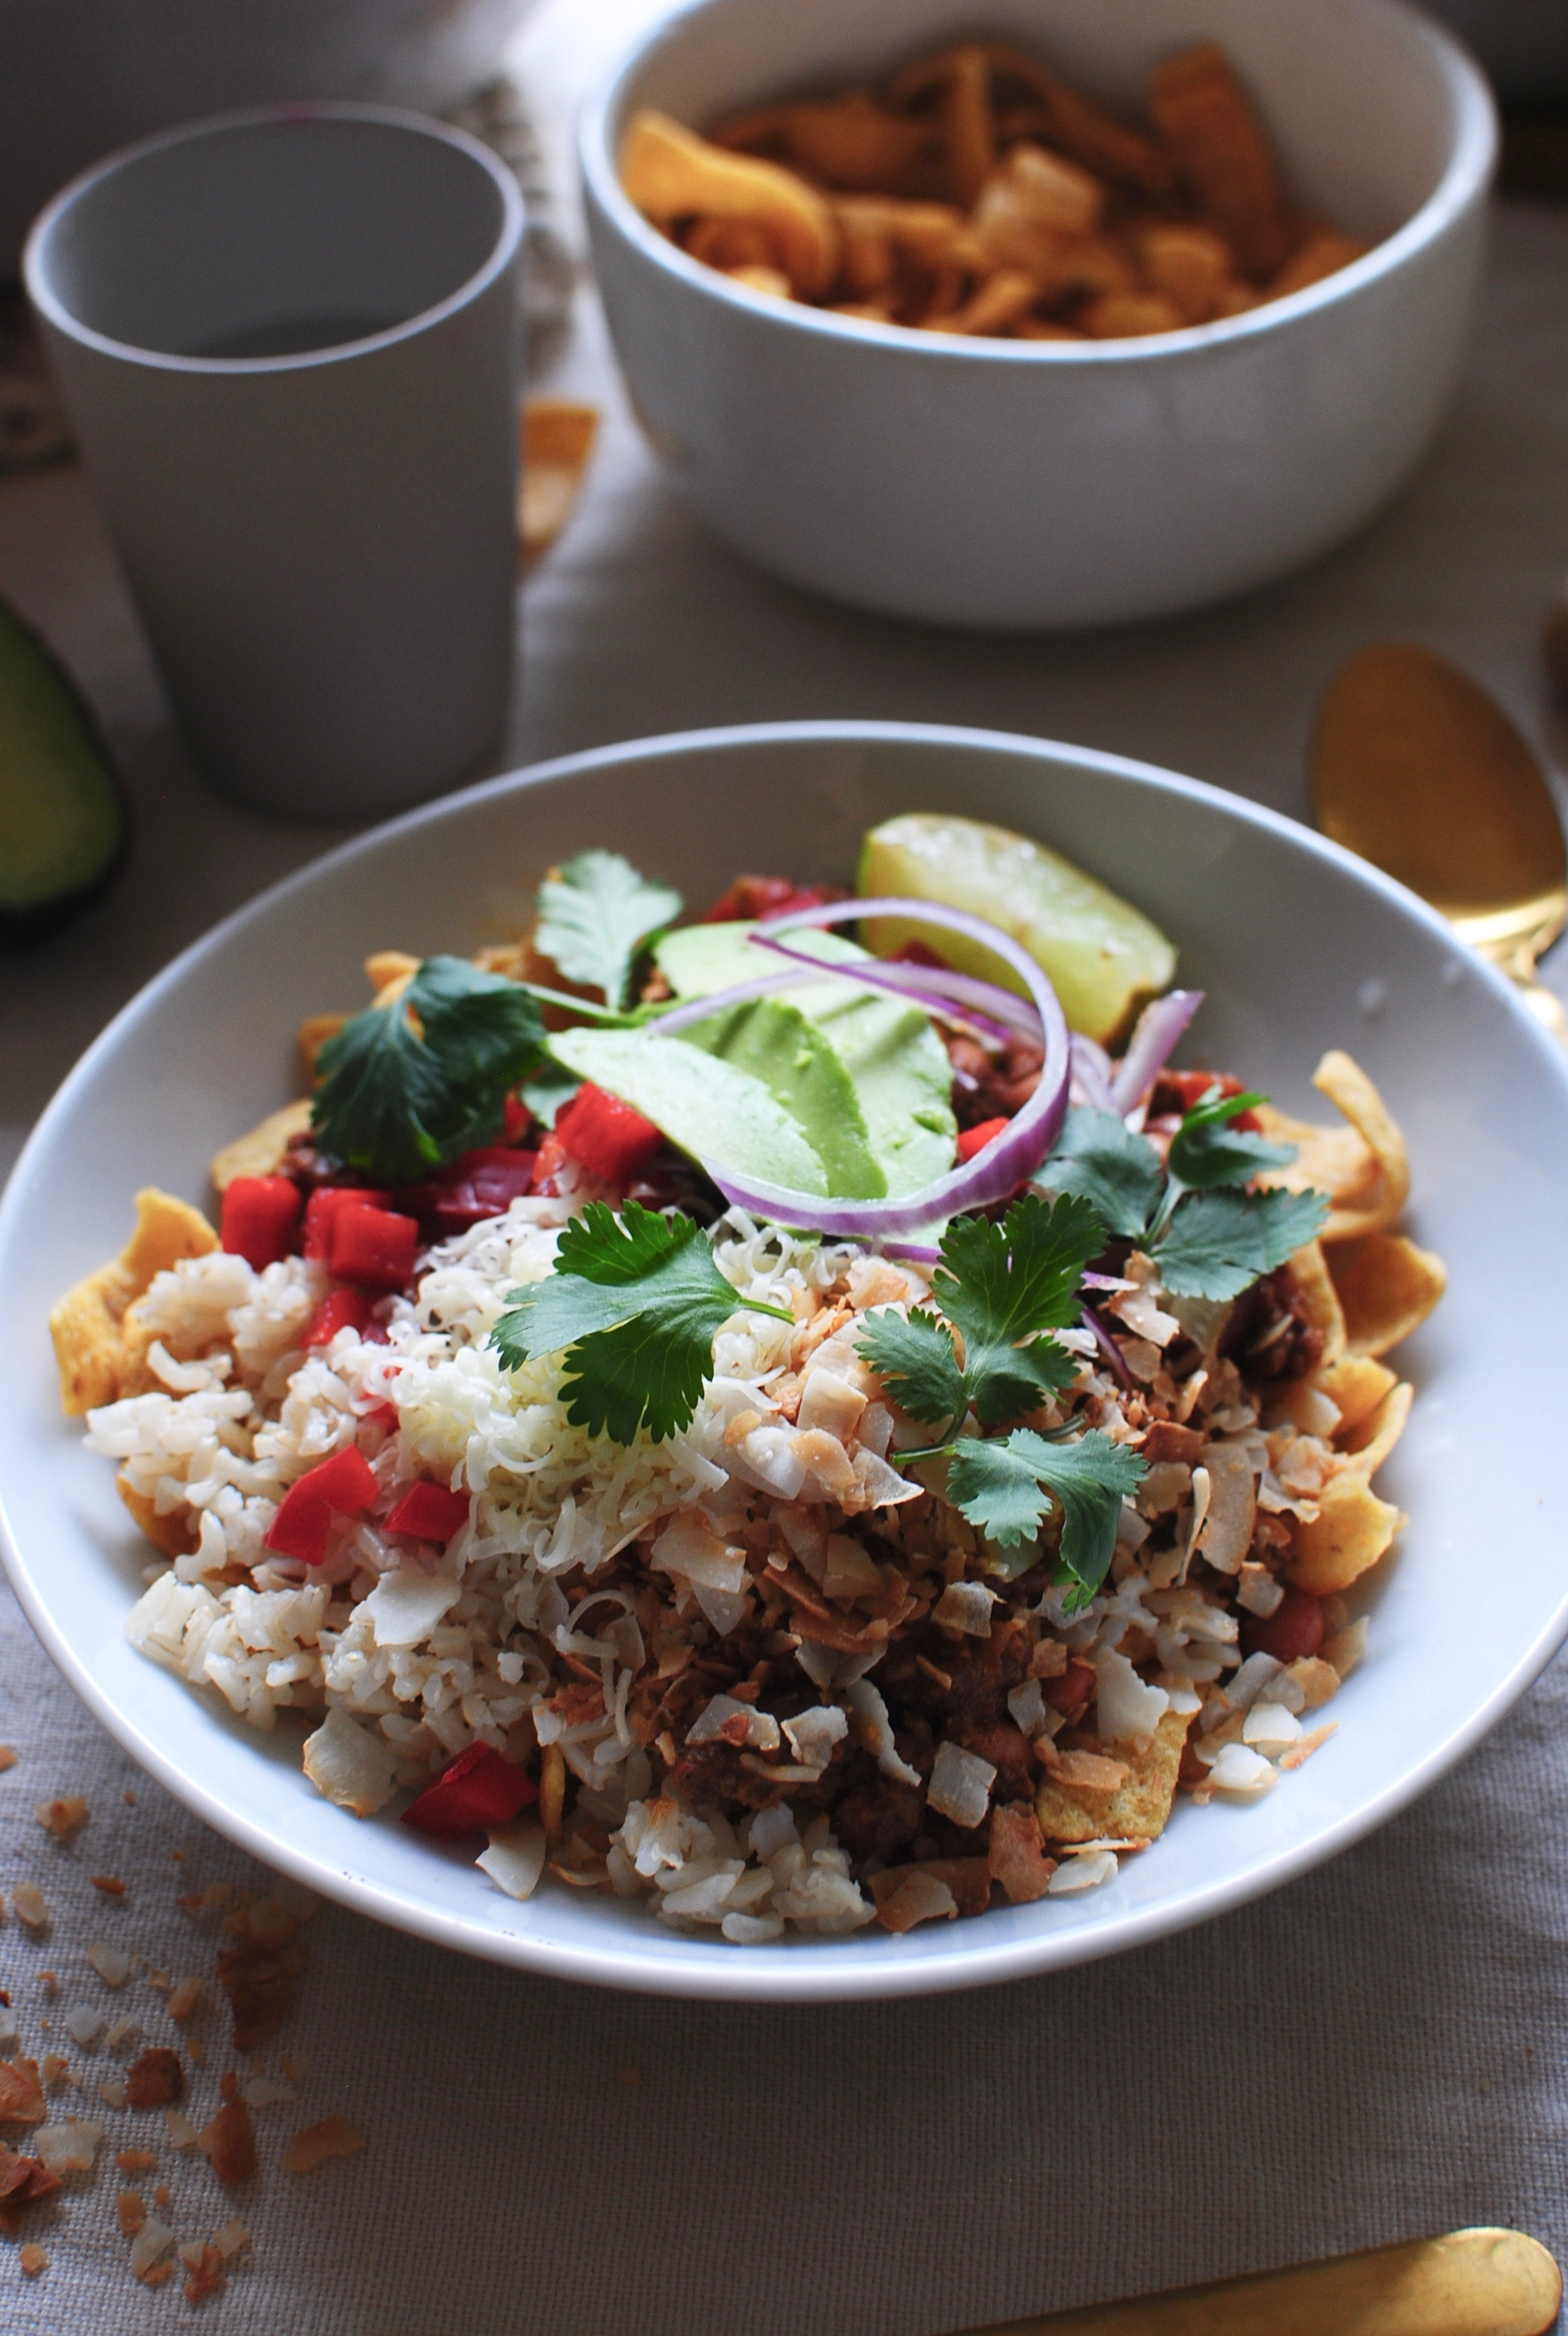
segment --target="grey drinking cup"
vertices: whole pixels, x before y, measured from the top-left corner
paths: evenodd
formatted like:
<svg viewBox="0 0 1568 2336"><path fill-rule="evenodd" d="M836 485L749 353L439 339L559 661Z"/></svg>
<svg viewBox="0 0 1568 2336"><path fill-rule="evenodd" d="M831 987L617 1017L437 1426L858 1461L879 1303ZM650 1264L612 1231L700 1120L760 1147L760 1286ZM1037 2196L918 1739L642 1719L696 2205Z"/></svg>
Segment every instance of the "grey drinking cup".
<svg viewBox="0 0 1568 2336"><path fill-rule="evenodd" d="M60 192L33 228L24 272L87 466L184 734L212 784L252 808L298 818L347 819L387 812L439 793L471 775L500 738L513 651L522 201L507 169L480 143L443 124L370 106L287 106L219 116L157 135L100 162Z"/></svg>

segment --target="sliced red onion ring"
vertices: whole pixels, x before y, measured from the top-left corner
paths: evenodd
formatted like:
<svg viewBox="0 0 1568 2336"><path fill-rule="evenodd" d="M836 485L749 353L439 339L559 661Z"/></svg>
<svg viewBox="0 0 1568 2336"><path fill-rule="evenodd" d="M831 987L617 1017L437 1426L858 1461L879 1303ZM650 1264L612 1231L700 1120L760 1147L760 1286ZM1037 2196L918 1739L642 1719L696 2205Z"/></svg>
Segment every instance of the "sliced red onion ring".
<svg viewBox="0 0 1568 2336"><path fill-rule="evenodd" d="M1135 1383L1123 1354L1096 1309L1086 1304L1081 1309L1082 1322L1093 1333L1105 1366L1121 1387L1127 1391L1134 1390Z"/></svg>
<svg viewBox="0 0 1568 2336"><path fill-rule="evenodd" d="M950 968L888 959L831 961L832 969L844 978L862 980L867 986L906 997L930 1013L973 1026L994 1045L1005 1045L1018 1035L1040 1042L1041 1021L1030 1001L984 979ZM821 968L824 961L795 949L760 930L750 937L757 946L778 951L804 965ZM953 1008L965 1009L959 1017Z"/></svg>
<svg viewBox="0 0 1568 2336"><path fill-rule="evenodd" d="M799 976L780 971L765 975L676 1007L650 1019L642 1027L661 1036L674 1036L687 1027L734 1007L770 994L787 987L799 987ZM819 972L824 969L813 961Z"/></svg>
<svg viewBox="0 0 1568 2336"><path fill-rule="evenodd" d="M1110 1057L1097 1043L1081 1034L1074 1033L1071 1038L1073 1080L1082 1091L1090 1107L1108 1111L1116 1111L1112 1085L1113 1075Z"/></svg>
<svg viewBox="0 0 1568 2336"><path fill-rule="evenodd" d="M1009 936L975 914L933 902L899 897L835 902L784 913L758 928L767 936L803 926L829 927L872 916L904 916L961 933L1003 959L1024 980L1039 1015L1046 1053L1041 1076L1034 1094L1005 1128L970 1159L911 1196L877 1201L836 1201L738 1177L708 1160L701 1164L729 1202L766 1220L839 1237L877 1238L913 1232L940 1220L1007 1198L1031 1175L1051 1151L1066 1114L1070 1061L1067 1028L1052 985L1034 959Z"/></svg>
<svg viewBox="0 0 1568 2336"><path fill-rule="evenodd" d="M1125 1116L1140 1105L1205 998L1203 991L1177 989L1153 1002L1141 1014L1127 1048L1112 1079L1113 1107Z"/></svg>

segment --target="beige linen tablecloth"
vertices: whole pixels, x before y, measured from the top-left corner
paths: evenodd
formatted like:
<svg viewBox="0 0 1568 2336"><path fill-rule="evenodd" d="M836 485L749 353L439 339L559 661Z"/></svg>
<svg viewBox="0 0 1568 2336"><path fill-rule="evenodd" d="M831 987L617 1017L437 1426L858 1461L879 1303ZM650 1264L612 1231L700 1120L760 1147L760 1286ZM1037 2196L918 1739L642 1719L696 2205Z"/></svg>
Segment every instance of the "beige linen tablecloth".
<svg viewBox="0 0 1568 2336"><path fill-rule="evenodd" d="M185 2107L204 2124L232 2053L215 2010L176 2031L146 1975L210 1972L220 1916L182 1913L173 1900L219 1880L259 1893L268 1879L134 1773L59 1682L6 1594L0 1605L0 1735L21 1757L0 1779L0 1976L24 2051L64 2053L79 2083L58 2106L105 2122L99 2167L34 2221L50 2265L32 2281L0 2240L0 2330L15 2336L138 2336L189 2319L178 2276L154 2293L133 2283L114 2194L169 2184L168 2224L194 2243L239 2213L251 2243L203 2313L234 2336L909 2336L1405 2236L1469 2220L1515 2221L1568 2252L1567 1669L1559 1664L1457 1776L1361 1848L1250 1910L1136 1955L990 1993L825 2010L710 2007L573 1990L463 1961L326 1905L305 1930L311 1960L262 2070L297 2055L297 2098L256 2112L263 2170L245 2193L224 2193L197 2152L176 2153L159 2114L107 2107L123 2059L76 2046L63 2024L72 2010L135 2018L141 2044L194 2037L206 2053ZM579 513L522 596L524 659L508 761L690 725L785 716L872 715L971 722L1118 748L1303 813L1302 750L1315 698L1339 658L1368 638L1397 633L1447 652L1493 688L1546 756L1559 747L1535 662L1534 634L1568 548L1568 214L1511 207L1500 215L1482 324L1456 414L1417 483L1364 536L1304 577L1212 615L1131 632L1055 641L950 637L844 614L776 586L705 538L657 476L626 418L592 302L547 364L551 381L606 405L607 431ZM79 1049L139 982L216 917L333 839L231 812L205 793L174 739L80 473L64 467L0 486L0 585L73 661L124 759L140 813L137 854L116 891L73 930L0 970L0 1116L10 1152ZM599 56L649 0L590 10L551 0L525 37L519 63L560 166L569 104ZM361 2153L303 2178L280 2170L288 2135L336 2111L365 2136ZM69 1844L48 1837L32 1810L54 1794L85 1796L93 1815ZM143 1959L123 1990L110 1990L84 1956L102 1942ZM54 1930L36 1939L10 1909L29 1879L52 1903ZM122 2177L111 2154L152 2134L158 2167ZM1476 1550L1478 1595L1496 1556Z"/></svg>

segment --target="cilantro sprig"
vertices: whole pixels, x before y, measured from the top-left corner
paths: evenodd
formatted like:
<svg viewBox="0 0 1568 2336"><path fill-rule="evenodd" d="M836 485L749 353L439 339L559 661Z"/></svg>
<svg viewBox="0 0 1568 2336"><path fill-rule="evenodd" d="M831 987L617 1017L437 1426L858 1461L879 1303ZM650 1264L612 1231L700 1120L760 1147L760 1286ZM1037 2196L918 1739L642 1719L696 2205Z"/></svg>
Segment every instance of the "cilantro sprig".
<svg viewBox="0 0 1568 2336"><path fill-rule="evenodd" d="M983 1427L1002 1427L1071 1385L1077 1368L1071 1355L1050 1333L1077 1320L1082 1270L1105 1247L1105 1231L1096 1207L1081 1194L1059 1197L1052 1206L1032 1193L1014 1204L1000 1226L984 1218L962 1218L949 1227L940 1245L942 1262L931 1278L936 1310L919 1307L905 1319L886 1309L870 1314L856 1349L878 1374L895 1404L940 1436L934 1445L899 1455L901 1462L946 1460L948 1497L996 1549L1008 1550L1037 1541L1049 1514L1060 1512L1059 1570L1077 1605L1086 1602L1105 1578L1114 1551L1121 1502L1143 1480L1144 1462L1097 1430L1077 1435L1071 1426L1047 1435L1022 1426L993 1439L957 1432L971 1413Z"/></svg>
<svg viewBox="0 0 1568 2336"><path fill-rule="evenodd" d="M648 942L680 913L684 902L679 891L645 877L623 856L603 850L589 850L578 854L547 877L539 889L534 945L570 981L599 991L609 1009L626 1007L634 964Z"/></svg>
<svg viewBox="0 0 1568 2336"><path fill-rule="evenodd" d="M415 1183L466 1149L492 1142L502 1127L505 1096L541 1062L545 1035L537 1004L520 986L452 956L426 959L398 999L355 1017L324 1046L317 1060L322 1077L312 1102L311 1128L320 1147L389 1184Z"/></svg>
<svg viewBox="0 0 1568 2336"><path fill-rule="evenodd" d="M1264 1098L1250 1092L1226 1097L1213 1091L1184 1116L1164 1164L1154 1144L1129 1130L1115 1113L1084 1108L1069 1112L1059 1144L1037 1176L1037 1186L1057 1195L1076 1195L1092 1205L1110 1234L1130 1240L1157 1264L1164 1287L1176 1295L1219 1301L1236 1297L1316 1237L1327 1217L1329 1202L1321 1193L1247 1189L1260 1172L1290 1163L1296 1152L1232 1125L1235 1117Z"/></svg>
<svg viewBox="0 0 1568 2336"><path fill-rule="evenodd" d="M932 1295L940 1312L919 1307L905 1319L888 1309L870 1313L856 1349L882 1379L894 1401L919 1422L935 1427L954 1427L972 1410L984 1426L997 1427L1025 1414L1072 1383L1076 1366L1068 1351L1047 1334L1077 1321L1077 1288L1084 1267L1105 1245L1105 1233L1094 1207L1081 1198L1064 1198L1052 1206L1032 1194L1013 1204L1002 1225L979 1217L962 1217L949 1226L940 1243L942 1263L932 1276ZM954 1329L962 1338L964 1362L959 1363Z"/></svg>
<svg viewBox="0 0 1568 2336"><path fill-rule="evenodd" d="M644 1426L658 1441L689 1425L711 1371L714 1336L741 1309L792 1320L789 1310L742 1298L715 1266L710 1245L694 1220L662 1216L628 1200L619 1217L604 1202L592 1202L561 1231L553 1272L537 1284L509 1293L509 1307L491 1334L504 1368L511 1370L542 1355L564 1352L567 1371L562 1388L570 1421L629 1445Z"/></svg>

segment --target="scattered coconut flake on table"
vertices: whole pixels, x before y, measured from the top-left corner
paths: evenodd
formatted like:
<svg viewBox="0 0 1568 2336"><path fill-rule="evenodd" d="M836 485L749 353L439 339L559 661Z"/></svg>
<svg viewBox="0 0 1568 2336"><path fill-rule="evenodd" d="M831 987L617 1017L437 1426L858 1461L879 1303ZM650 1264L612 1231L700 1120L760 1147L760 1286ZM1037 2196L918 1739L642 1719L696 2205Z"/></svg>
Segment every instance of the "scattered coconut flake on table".
<svg viewBox="0 0 1568 2336"><path fill-rule="evenodd" d="M35 1806L34 1815L44 1829L58 1838L68 1838L86 1821L90 1813L88 1802L81 1796L55 1797Z"/></svg>
<svg viewBox="0 0 1568 2336"><path fill-rule="evenodd" d="M24 1882L15 1889L13 1903L17 1917L25 1926L35 1931L41 1931L47 1927L50 1919L48 1907L42 1892L36 1885Z"/></svg>
<svg viewBox="0 0 1568 2336"><path fill-rule="evenodd" d="M311 2173L328 2160L350 2156L365 2146L363 2138L342 2114L334 2113L295 2134L282 2158L285 2171L302 2175Z"/></svg>
<svg viewBox="0 0 1568 2336"><path fill-rule="evenodd" d="M91 2171L105 2127L99 2120L67 2117L62 2124L41 2126L32 2136L32 2150L50 2173L60 2174L69 2171Z"/></svg>
<svg viewBox="0 0 1568 2336"><path fill-rule="evenodd" d="M50 2260L48 2253L42 2246L32 2241L22 2245L18 2253L19 2266L27 2277L36 2277L48 2267Z"/></svg>
<svg viewBox="0 0 1568 2336"><path fill-rule="evenodd" d="M84 1950L85 1957L110 1988L118 1989L125 1984L131 1972L132 1966L131 1958L119 1950L102 1942L93 1942Z"/></svg>

